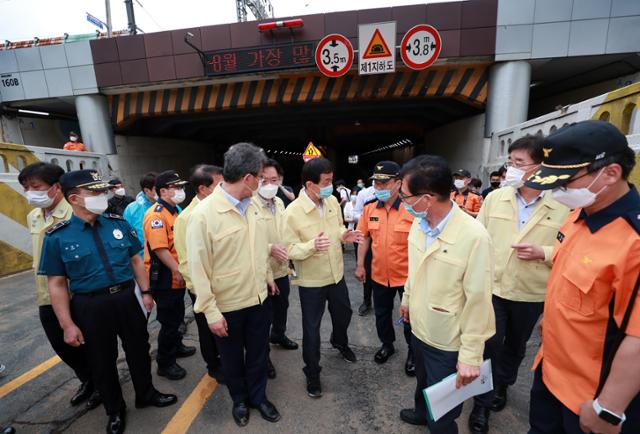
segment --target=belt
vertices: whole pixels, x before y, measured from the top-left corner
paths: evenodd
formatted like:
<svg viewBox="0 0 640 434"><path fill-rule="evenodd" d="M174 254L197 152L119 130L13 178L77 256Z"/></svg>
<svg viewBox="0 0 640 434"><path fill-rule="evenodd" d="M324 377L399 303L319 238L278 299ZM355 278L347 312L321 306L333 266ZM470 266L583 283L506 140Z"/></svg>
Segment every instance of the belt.
<svg viewBox="0 0 640 434"><path fill-rule="evenodd" d="M72 294L75 296L88 296L107 295L111 295L116 294L124 290L135 287L133 280L128 280L130 281L123 282L115 285L94 290L90 292L80 292Z"/></svg>

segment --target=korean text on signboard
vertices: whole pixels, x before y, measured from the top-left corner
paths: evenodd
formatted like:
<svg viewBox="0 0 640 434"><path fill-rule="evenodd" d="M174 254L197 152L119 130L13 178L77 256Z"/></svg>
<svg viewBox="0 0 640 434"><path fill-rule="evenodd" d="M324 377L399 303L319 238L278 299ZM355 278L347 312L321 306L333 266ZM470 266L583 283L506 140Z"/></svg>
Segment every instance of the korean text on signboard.
<svg viewBox="0 0 640 434"><path fill-rule="evenodd" d="M226 50L211 51L205 53L205 72L207 76L224 75L228 74L254 72L283 69L288 69L315 66L314 54L316 45L312 42L302 42L298 43Z"/></svg>

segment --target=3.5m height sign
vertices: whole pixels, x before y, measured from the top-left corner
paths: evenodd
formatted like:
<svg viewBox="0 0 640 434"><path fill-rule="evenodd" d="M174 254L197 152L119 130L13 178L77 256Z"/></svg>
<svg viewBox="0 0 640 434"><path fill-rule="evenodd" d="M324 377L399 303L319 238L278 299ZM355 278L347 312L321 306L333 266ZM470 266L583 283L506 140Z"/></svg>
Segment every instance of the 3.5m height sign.
<svg viewBox="0 0 640 434"><path fill-rule="evenodd" d="M379 74L395 72L396 56L396 21L390 22L359 25L359 63L358 70L360 75Z"/></svg>

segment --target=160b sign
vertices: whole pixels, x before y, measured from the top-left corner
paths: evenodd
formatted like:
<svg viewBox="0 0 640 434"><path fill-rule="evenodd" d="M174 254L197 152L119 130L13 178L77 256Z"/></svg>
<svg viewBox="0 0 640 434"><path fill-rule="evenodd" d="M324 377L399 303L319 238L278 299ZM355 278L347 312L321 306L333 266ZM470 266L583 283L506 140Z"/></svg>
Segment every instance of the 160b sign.
<svg viewBox="0 0 640 434"><path fill-rule="evenodd" d="M6 79L1 79L1 84L2 82L3 87L9 87L18 86L20 85L19 80L18 78L4 78Z"/></svg>

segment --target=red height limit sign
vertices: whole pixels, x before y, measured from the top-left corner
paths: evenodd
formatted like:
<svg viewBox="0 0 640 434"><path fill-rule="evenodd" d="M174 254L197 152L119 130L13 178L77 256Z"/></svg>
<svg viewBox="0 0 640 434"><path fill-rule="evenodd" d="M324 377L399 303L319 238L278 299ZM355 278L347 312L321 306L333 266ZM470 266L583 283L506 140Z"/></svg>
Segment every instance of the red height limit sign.
<svg viewBox="0 0 640 434"><path fill-rule="evenodd" d="M316 63L320 71L325 75L329 77L339 77L347 73L352 66L354 57L353 48L350 42L345 36L338 34L329 34L320 41L317 46L315 56Z"/></svg>

